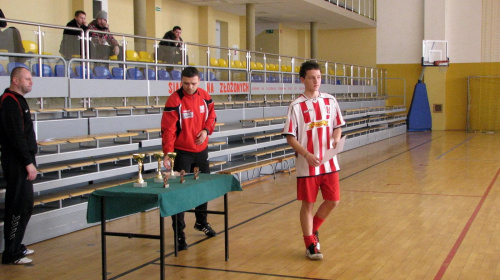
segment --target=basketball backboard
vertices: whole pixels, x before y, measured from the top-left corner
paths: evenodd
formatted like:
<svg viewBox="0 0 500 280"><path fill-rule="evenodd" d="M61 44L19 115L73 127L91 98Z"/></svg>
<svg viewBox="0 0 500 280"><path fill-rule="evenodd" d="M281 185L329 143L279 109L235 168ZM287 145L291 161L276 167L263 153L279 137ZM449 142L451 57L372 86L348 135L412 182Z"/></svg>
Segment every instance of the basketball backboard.
<svg viewBox="0 0 500 280"><path fill-rule="evenodd" d="M423 49L422 62L422 66L449 66L448 47L448 42L441 40L423 40Z"/></svg>

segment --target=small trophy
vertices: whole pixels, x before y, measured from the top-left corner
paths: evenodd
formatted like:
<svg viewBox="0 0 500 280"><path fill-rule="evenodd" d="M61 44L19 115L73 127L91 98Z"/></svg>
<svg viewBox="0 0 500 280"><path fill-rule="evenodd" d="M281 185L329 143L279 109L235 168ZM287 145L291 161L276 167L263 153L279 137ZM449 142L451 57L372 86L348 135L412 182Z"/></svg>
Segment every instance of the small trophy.
<svg viewBox="0 0 500 280"><path fill-rule="evenodd" d="M165 172L163 174L163 181L164 185L163 186L164 188L168 188L169 186L168 181L170 174L171 173Z"/></svg>
<svg viewBox="0 0 500 280"><path fill-rule="evenodd" d="M183 170L181 170L180 175L181 179L180 177L180 182L181 184L185 183L185 177L184 179L185 171Z"/></svg>
<svg viewBox="0 0 500 280"><path fill-rule="evenodd" d="M138 162L138 167L139 171L138 174L138 178L134 184L134 187L145 187L147 186L147 182L144 181L142 177L141 171L142 171L144 156L145 158L145 154L133 154L133 158Z"/></svg>
<svg viewBox="0 0 500 280"><path fill-rule="evenodd" d="M154 182L155 182L159 183L164 182L163 177L161 171L161 164L164 157L164 153L162 152L157 152L159 153L154 153L153 156L157 159L158 163L157 174L154 180Z"/></svg>
<svg viewBox="0 0 500 280"><path fill-rule="evenodd" d="M168 154L167 152L167 157L170 159L171 163L171 167L170 176L171 178L175 178L176 177L174 173L174 161L177 154L178 153L173 152L169 152Z"/></svg>
<svg viewBox="0 0 500 280"><path fill-rule="evenodd" d="M197 180L199 179L199 167L194 167L194 179Z"/></svg>

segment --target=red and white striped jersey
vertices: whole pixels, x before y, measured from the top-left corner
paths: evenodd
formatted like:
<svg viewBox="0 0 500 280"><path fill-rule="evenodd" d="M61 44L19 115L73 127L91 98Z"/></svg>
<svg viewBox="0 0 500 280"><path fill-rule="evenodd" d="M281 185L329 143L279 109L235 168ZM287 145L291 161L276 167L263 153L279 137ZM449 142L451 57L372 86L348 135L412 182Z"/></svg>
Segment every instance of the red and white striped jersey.
<svg viewBox="0 0 500 280"><path fill-rule="evenodd" d="M324 93L319 93L319 96L313 99L309 99L304 95L302 95L290 104L287 117L282 135L292 135L297 138L298 142L309 152L315 155L321 161L325 152L333 147L333 130L345 124L338 104L336 100L332 95ZM296 162L297 177L303 177L314 176L338 171L339 167L336 156L324 164L317 167L313 167L309 165L303 155L298 155Z"/></svg>

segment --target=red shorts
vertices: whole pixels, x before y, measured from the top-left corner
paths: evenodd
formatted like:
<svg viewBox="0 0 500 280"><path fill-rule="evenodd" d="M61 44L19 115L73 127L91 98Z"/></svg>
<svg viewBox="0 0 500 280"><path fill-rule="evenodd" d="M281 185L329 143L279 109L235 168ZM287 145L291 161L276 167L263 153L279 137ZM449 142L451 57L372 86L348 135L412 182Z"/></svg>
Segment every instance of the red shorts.
<svg viewBox="0 0 500 280"><path fill-rule="evenodd" d="M324 200L338 201L340 200L339 179L338 172L335 172L311 177L307 177L297 178L297 199L312 203L316 202L316 198L320 187L321 189L322 196Z"/></svg>

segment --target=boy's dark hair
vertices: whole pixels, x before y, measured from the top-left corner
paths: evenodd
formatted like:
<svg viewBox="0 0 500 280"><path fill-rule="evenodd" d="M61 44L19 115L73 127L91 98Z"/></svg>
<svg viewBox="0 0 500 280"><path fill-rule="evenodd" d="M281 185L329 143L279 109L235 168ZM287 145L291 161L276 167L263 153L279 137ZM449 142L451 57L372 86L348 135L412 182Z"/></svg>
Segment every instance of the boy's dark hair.
<svg viewBox="0 0 500 280"><path fill-rule="evenodd" d="M77 17L81 14L87 15L86 14L85 12L81 10L77 10L75 13L75 17Z"/></svg>
<svg viewBox="0 0 500 280"><path fill-rule="evenodd" d="M301 78L305 78L307 70L319 70L321 71L320 67L318 63L314 61L305 61L301 66L300 68L299 75Z"/></svg>
<svg viewBox="0 0 500 280"><path fill-rule="evenodd" d="M174 31L177 30L182 30L180 26L174 26L172 30Z"/></svg>
<svg viewBox="0 0 500 280"><path fill-rule="evenodd" d="M184 69L181 74L181 77L186 77L191 78L196 76L200 77L198 69L195 67L190 66L185 68Z"/></svg>

